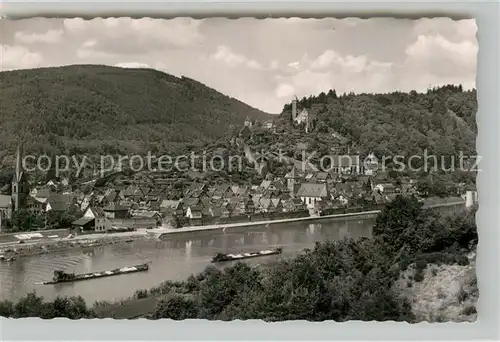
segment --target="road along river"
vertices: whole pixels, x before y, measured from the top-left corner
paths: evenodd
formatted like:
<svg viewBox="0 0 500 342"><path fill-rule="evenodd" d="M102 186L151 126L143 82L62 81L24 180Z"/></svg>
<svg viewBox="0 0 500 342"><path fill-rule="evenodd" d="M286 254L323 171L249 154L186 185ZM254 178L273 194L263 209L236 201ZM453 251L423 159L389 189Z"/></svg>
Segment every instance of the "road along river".
<svg viewBox="0 0 500 342"><path fill-rule="evenodd" d="M147 289L157 285L166 280L185 280L189 275L199 273L210 264L211 258L218 252L230 252L257 251L280 245L285 249L282 255L251 259L244 262L254 264L271 262L296 255L305 248L313 247L316 241L336 240L345 238L371 237L375 215L368 216L327 219L316 221L304 221L230 228L225 230L210 230L169 234L160 240L140 240L128 243L91 247L20 258L10 263L4 262L0 263L0 300L8 299L15 300L34 290L39 294L50 300L58 295L65 296L81 295L90 305L97 300L117 300L129 297L138 289ZM149 271L120 276L56 285L34 285L35 283L50 280L54 270L59 269L69 272L83 273L108 270L121 267L139 264L147 261L151 262ZM451 207L444 210L450 211Z"/></svg>

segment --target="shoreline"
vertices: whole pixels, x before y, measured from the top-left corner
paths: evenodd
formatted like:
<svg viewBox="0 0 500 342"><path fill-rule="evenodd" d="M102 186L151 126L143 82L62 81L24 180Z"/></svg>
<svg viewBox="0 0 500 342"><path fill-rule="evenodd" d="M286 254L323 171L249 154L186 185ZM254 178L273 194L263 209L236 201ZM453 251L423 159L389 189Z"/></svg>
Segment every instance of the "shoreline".
<svg viewBox="0 0 500 342"><path fill-rule="evenodd" d="M39 241L27 242L22 245L15 243L6 245L0 248L0 254L7 258L14 257L26 257L50 253L56 252L60 252L82 248L94 247L119 243L124 243L148 239L152 238L143 230L131 232L110 234L91 234L78 236L71 239L62 238L54 241Z"/></svg>
<svg viewBox="0 0 500 342"><path fill-rule="evenodd" d="M309 216L294 218L259 221L255 221L232 223L227 223L214 225L194 226L175 228L155 228L147 230L147 234L153 235L157 238L160 238L165 235L196 232L200 231L223 230L229 228L240 228L263 225L270 225L275 224L308 221L317 221L338 218L343 218L374 215L378 214L381 210L374 210L370 211L366 211L350 213L326 215L324 216Z"/></svg>
<svg viewBox="0 0 500 342"><path fill-rule="evenodd" d="M382 211L378 209L376 210L362 211L349 213L335 214L320 216L309 216L283 219L256 221L230 223L216 224L212 225L192 226L176 228L171 228L167 227L148 229L146 233L156 236L156 238L161 238L162 236L179 233L186 233L202 231L206 231L231 228L246 227L262 225L270 225L274 224L307 221L318 221L339 218L354 218L358 216L365 216L376 215ZM452 206L465 205L465 201L456 201L458 202L442 203L433 204L424 206L423 209L429 209Z"/></svg>

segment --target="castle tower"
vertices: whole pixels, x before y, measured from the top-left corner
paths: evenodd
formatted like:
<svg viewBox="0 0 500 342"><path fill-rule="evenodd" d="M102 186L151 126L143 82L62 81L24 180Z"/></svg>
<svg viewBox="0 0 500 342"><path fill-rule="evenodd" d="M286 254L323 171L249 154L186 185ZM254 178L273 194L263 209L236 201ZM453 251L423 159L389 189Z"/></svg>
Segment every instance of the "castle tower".
<svg viewBox="0 0 500 342"><path fill-rule="evenodd" d="M13 211L17 211L20 209L25 207L26 203L29 193L29 187L27 181L26 176L23 169L22 162L21 157L22 159L21 145L18 145L16 159L16 168L14 176L12 182L12 190L11 194L13 205Z"/></svg>
<svg viewBox="0 0 500 342"><path fill-rule="evenodd" d="M287 180L287 186L289 193L291 197L294 197L295 193L295 186L297 182L298 177L299 179L295 165L294 167L293 165L291 170L285 177Z"/></svg>
<svg viewBox="0 0 500 342"><path fill-rule="evenodd" d="M295 119L297 115L297 98L295 97L292 101L292 121L295 120Z"/></svg>

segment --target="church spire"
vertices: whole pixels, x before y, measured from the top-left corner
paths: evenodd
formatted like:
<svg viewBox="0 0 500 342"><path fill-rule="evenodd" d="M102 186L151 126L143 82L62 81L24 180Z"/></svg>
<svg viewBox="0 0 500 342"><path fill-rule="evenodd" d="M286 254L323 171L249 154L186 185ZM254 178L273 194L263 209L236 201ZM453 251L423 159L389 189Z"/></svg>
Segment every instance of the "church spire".
<svg viewBox="0 0 500 342"><path fill-rule="evenodd" d="M16 181L20 181L23 172L22 163L22 143L19 143L17 148L16 157L16 168L15 173Z"/></svg>

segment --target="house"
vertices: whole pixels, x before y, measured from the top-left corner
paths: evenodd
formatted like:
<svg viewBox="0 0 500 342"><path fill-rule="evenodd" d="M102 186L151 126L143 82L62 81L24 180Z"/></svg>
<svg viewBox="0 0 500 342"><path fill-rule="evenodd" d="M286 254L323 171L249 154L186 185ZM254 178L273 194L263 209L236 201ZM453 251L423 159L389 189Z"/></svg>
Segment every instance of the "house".
<svg viewBox="0 0 500 342"><path fill-rule="evenodd" d="M190 219L201 219L202 217L202 208L201 206L193 205L187 207L186 214L185 216Z"/></svg>
<svg viewBox="0 0 500 342"><path fill-rule="evenodd" d="M117 192L113 189L107 189L103 195L103 196L101 199L100 204L104 206L108 205L112 203L119 202L120 198L119 193Z"/></svg>
<svg viewBox="0 0 500 342"><path fill-rule="evenodd" d="M329 193L326 184L322 183L306 183L302 184L298 191L296 196L301 199L303 203L307 206L308 209L314 209L316 203L329 198Z"/></svg>
<svg viewBox="0 0 500 342"><path fill-rule="evenodd" d="M46 199L45 210L47 212L53 211L58 212L62 212L71 210L74 206L74 196L70 194L52 194Z"/></svg>
<svg viewBox="0 0 500 342"><path fill-rule="evenodd" d="M282 212L283 210L283 204L281 198L272 198L271 201L274 208L274 212Z"/></svg>
<svg viewBox="0 0 500 342"><path fill-rule="evenodd" d="M214 217L218 218L221 217L222 208L220 207L213 206L209 208L208 209L208 216Z"/></svg>
<svg viewBox="0 0 500 342"><path fill-rule="evenodd" d="M31 196L39 198L45 198L45 199L56 193L57 191L56 187L53 185L45 185L40 188L39 189L35 188L30 192Z"/></svg>
<svg viewBox="0 0 500 342"><path fill-rule="evenodd" d="M82 217L71 223L72 224L72 228L74 232L76 235L81 234L85 232L91 232L95 231L95 219L90 217Z"/></svg>
<svg viewBox="0 0 500 342"><path fill-rule="evenodd" d="M112 229L112 224L110 220L106 216L105 212L100 208L93 207L89 207L84 213L82 217L72 223L73 228L77 234L91 231L98 232L104 232L108 231Z"/></svg>
<svg viewBox="0 0 500 342"><path fill-rule="evenodd" d="M304 108L299 112L301 113L297 113L297 99L292 100L292 119L294 123L298 125L300 124L304 124L305 126L305 132L307 133L312 129L313 117L313 113L312 109L308 109Z"/></svg>
<svg viewBox="0 0 500 342"><path fill-rule="evenodd" d="M307 209L305 205L300 198L291 198L291 199L283 201L282 202L282 211L285 212L291 212L302 211Z"/></svg>
<svg viewBox="0 0 500 342"><path fill-rule="evenodd" d="M244 127L252 127L253 125L253 121L247 116L244 122Z"/></svg>
<svg viewBox="0 0 500 342"><path fill-rule="evenodd" d="M268 120L263 123L263 128L268 129L272 129L276 126L275 125L273 120Z"/></svg>
<svg viewBox="0 0 500 342"><path fill-rule="evenodd" d="M247 126L245 126L240 130L239 135L239 137L244 140L251 138L252 134L252 133L251 129Z"/></svg>
<svg viewBox="0 0 500 342"><path fill-rule="evenodd" d="M330 161L330 168L334 173L341 174L360 174L361 170L360 159L359 155L333 155L328 157Z"/></svg>
<svg viewBox="0 0 500 342"><path fill-rule="evenodd" d="M26 203L26 207L28 211L32 213L39 214L44 212L46 208L47 199L45 198L41 198L30 196L29 196Z"/></svg>
<svg viewBox="0 0 500 342"><path fill-rule="evenodd" d="M330 174L326 172L318 172L315 176L314 178L317 183L326 183L329 179L330 181Z"/></svg>
<svg viewBox="0 0 500 342"><path fill-rule="evenodd" d="M274 212L274 206L271 199L269 198L261 198L258 204L258 209L262 212L266 213L270 212Z"/></svg>
<svg viewBox="0 0 500 342"><path fill-rule="evenodd" d="M367 176L371 176L375 175L377 168L378 170L379 165L377 157L375 156L373 152L372 152L365 158L364 163L364 174Z"/></svg>
<svg viewBox="0 0 500 342"><path fill-rule="evenodd" d="M7 195L0 195L0 231L2 231L2 225L4 225L6 221L11 219L12 213L12 200L11 196Z"/></svg>
<svg viewBox="0 0 500 342"><path fill-rule="evenodd" d="M114 203L112 203L107 206L103 208L104 213L107 218L112 218L110 219L116 218L123 219L128 217L129 215L129 208L126 207L120 204Z"/></svg>
<svg viewBox="0 0 500 342"><path fill-rule="evenodd" d="M160 205L160 212L168 216L174 216L179 207L180 207L182 211L182 206L181 201L177 200L163 200Z"/></svg>

